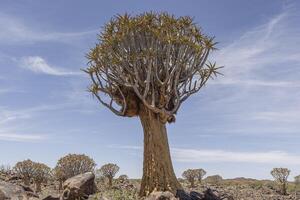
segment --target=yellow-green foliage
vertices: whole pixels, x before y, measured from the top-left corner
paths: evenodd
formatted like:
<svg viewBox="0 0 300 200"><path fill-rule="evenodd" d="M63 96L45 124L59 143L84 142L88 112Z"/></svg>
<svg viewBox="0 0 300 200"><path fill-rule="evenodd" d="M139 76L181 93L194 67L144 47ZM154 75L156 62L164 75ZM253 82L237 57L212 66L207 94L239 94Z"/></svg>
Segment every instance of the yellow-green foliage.
<svg viewBox="0 0 300 200"><path fill-rule="evenodd" d="M35 163L29 159L19 162L18 161L14 167L14 171L18 174L17 175L21 177L26 185L28 185L29 184L31 179L33 178L34 174L34 165Z"/></svg>
<svg viewBox="0 0 300 200"><path fill-rule="evenodd" d="M88 172L93 172L96 165L93 159L83 154L69 154L65 156L58 160L57 164L54 170L55 175L57 179L63 181L76 175Z"/></svg>
<svg viewBox="0 0 300 200"><path fill-rule="evenodd" d="M45 182L51 177L51 168L46 165L42 163L34 162L28 159L17 163L16 164L14 168L14 170L23 180L26 185L28 185L29 184L31 180L38 184Z"/></svg>
<svg viewBox="0 0 300 200"><path fill-rule="evenodd" d="M164 13L150 13L152 12L134 16L126 15L119 15L112 19L104 26L103 30L99 35L99 42L87 55L89 67L84 71L90 75L92 82L89 91L94 94L103 105L109 108L116 114L122 116L133 116L138 115L138 104L142 103L155 112L161 114L161 122L174 122L176 113L182 102L192 94L200 90L210 77L218 74L218 68L216 65L206 61L210 52L215 49L215 43L212 38L203 34L190 17L177 17ZM100 96L106 93L111 99L110 103ZM114 107L112 101L121 107L120 109Z"/></svg>
<svg viewBox="0 0 300 200"><path fill-rule="evenodd" d="M46 165L42 163L34 163L34 171L33 178L34 182L38 183L42 183L47 182L50 177L51 177L51 168Z"/></svg>
<svg viewBox="0 0 300 200"><path fill-rule="evenodd" d="M98 173L105 177L109 178L113 178L119 170L119 167L115 164L109 163L104 165L99 169L97 171Z"/></svg>

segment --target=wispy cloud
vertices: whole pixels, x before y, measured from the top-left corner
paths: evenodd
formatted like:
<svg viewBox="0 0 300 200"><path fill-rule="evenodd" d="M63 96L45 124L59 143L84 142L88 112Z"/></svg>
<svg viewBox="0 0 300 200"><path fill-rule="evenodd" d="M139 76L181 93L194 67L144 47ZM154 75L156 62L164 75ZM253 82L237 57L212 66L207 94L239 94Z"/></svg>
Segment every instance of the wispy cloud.
<svg viewBox="0 0 300 200"><path fill-rule="evenodd" d="M218 149L200 149L178 148L171 148L171 153L174 161L180 162L199 163L222 162L223 163L257 163L287 165L300 164L300 155L296 155L288 153L284 151L277 151L279 150L259 152L253 151L249 152L243 151L230 151ZM140 151L143 149L141 146L121 145L120 146L116 145L110 145L109 148L124 149Z"/></svg>
<svg viewBox="0 0 300 200"><path fill-rule="evenodd" d="M279 164L283 165L287 165L300 164L300 155L295 155L282 151L276 151L254 152L247 152L218 150L208 150L204 149L200 150L196 149L183 149L173 148L172 153L175 160L179 162L192 162L196 163L199 162L203 163L212 162L219 162L250 163Z"/></svg>
<svg viewBox="0 0 300 200"><path fill-rule="evenodd" d="M0 133L0 141L10 141L27 142L31 142L45 140L47 138L46 135L30 134L23 134L7 133Z"/></svg>
<svg viewBox="0 0 300 200"><path fill-rule="evenodd" d="M79 72L66 71L68 70L49 65L46 61L46 60L41 57L37 56L29 56L31 57L26 57L22 58L19 64L21 67L32 71L36 73L40 73L45 74L59 76L78 75L83 74Z"/></svg>
<svg viewBox="0 0 300 200"><path fill-rule="evenodd" d="M5 44L14 44L27 42L32 43L30 42L53 41L68 42L73 41L74 43L74 39L79 39L91 34L96 34L97 30L92 30L77 32L59 32L48 30L50 31L44 31L38 30L38 27L35 27L13 16L8 15L0 12L0 43Z"/></svg>
<svg viewBox="0 0 300 200"><path fill-rule="evenodd" d="M300 86L300 82L294 79L286 73L278 74L280 71L284 72L286 65L300 66L300 50L298 46L300 42L300 38L296 36L300 30L299 26L294 26L295 20L299 18L299 16L295 16L290 10L285 10L284 12L274 17L267 23L254 28L243 35L232 43L224 47L222 47L220 51L216 53L215 58L219 63L227 67L224 69L225 77L219 79L219 84L234 84L250 86L258 86L291 87ZM281 68L278 67L280 64Z"/></svg>
<svg viewBox="0 0 300 200"><path fill-rule="evenodd" d="M253 119L258 120L263 120L277 122L299 122L300 120L300 115L299 111L293 110L289 111L271 112L273 111L267 112L258 112L253 114Z"/></svg>
<svg viewBox="0 0 300 200"><path fill-rule="evenodd" d="M38 113L44 112L47 111L55 110L63 108L67 107L66 106L65 104L60 104L58 105L42 105L24 109L12 110L7 109L3 108L0 107L0 124L5 124L9 122L16 122L14 121L19 120L30 119L31 118Z"/></svg>

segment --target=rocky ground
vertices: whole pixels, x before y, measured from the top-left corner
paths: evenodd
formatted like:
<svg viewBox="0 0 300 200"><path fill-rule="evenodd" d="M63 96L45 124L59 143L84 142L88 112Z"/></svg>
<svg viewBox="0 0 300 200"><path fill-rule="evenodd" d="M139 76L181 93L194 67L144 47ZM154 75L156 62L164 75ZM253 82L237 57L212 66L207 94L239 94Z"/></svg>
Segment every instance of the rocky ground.
<svg viewBox="0 0 300 200"><path fill-rule="evenodd" d="M0 200L9 199L18 200L16 199L31 200L35 200L39 199L48 200L59 200L59 198L69 200L75 199L77 195L81 195L81 199L98 200L138 200L139 180L114 180L114 186L109 189L106 181L94 179L94 175L91 173L74 177L64 183L65 191L58 191L58 182L53 182L42 186L42 192L36 194L33 190L34 186L26 187L22 185L22 181L17 177L12 174L6 175L0 174ZM271 181L262 181L240 178L241 179L224 180L217 184L209 184L204 182L193 188L189 188L189 183L183 180L180 181L186 191L179 194L181 200L205 200L207 199L212 200L300 200L300 193L297 198L293 183L290 183L288 189L289 195L283 196L278 193L276 184ZM178 198L167 192L165 193L155 193L146 200L170 199L174 200ZM93 194L89 196L85 194Z"/></svg>

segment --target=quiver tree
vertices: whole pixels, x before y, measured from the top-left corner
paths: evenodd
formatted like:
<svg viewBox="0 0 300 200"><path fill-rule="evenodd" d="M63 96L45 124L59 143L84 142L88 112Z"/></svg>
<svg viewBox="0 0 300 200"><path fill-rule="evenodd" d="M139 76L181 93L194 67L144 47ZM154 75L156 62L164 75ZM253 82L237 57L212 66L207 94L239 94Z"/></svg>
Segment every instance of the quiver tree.
<svg viewBox="0 0 300 200"><path fill-rule="evenodd" d="M205 170L200 168L201 169L195 169L196 173L196 177L199 182L200 183L201 183L203 178L206 174L206 171Z"/></svg>
<svg viewBox="0 0 300 200"><path fill-rule="evenodd" d="M208 56L216 44L213 39L203 34L190 17L184 17L176 18L165 13L161 14L147 13L137 16L130 16L126 14L122 16L117 16L104 26L103 32L99 36L99 42L87 55L89 67L84 70L90 77L92 82L89 91L105 106L117 115L131 117L136 115L140 118L144 131L144 152L143 175L141 185L140 195L145 196L154 190L161 191L170 191L174 193L181 187L174 173L169 150L166 127L166 123L175 122L175 116L181 105L188 97L197 92L204 86L210 77L218 74L219 67L207 61Z"/></svg>
<svg viewBox="0 0 300 200"><path fill-rule="evenodd" d="M11 169L10 165L0 165L0 176L1 174L6 175L10 175L12 173L12 169Z"/></svg>
<svg viewBox="0 0 300 200"><path fill-rule="evenodd" d="M189 169L185 171L184 171L182 175L182 177L186 179L190 182L190 186L191 188L195 187L195 180L199 178L200 175L199 171L200 173L199 169Z"/></svg>
<svg viewBox="0 0 300 200"><path fill-rule="evenodd" d="M93 159L83 154L69 154L59 159L55 168L54 169L54 174L56 178L59 182L59 190L63 189L62 188L62 183L69 178L73 177L74 176L88 172L93 172L96 165Z"/></svg>
<svg viewBox="0 0 300 200"><path fill-rule="evenodd" d="M41 190L41 184L44 183L45 183L50 179L51 175L51 168L46 165L42 163L34 163L34 171L33 180L35 184L36 188L36 192L40 192Z"/></svg>
<svg viewBox="0 0 300 200"><path fill-rule="evenodd" d="M30 182L34 176L34 172L35 168L34 165L36 164L32 161L28 159L29 160L26 160L16 163L15 167L14 165L14 170L17 174L17 175L21 177L25 185L28 186L30 185Z"/></svg>
<svg viewBox="0 0 300 200"><path fill-rule="evenodd" d="M274 177L275 181L277 181L279 183L280 187L280 191L282 195L286 195L287 193L287 180L290 173L290 170L286 168L275 168L271 171L271 175Z"/></svg>
<svg viewBox="0 0 300 200"><path fill-rule="evenodd" d="M113 178L114 178L116 174L119 170L119 167L115 164L110 163L103 165L99 170L98 168L98 173L107 178L109 182L109 187L113 186L112 185Z"/></svg>
<svg viewBox="0 0 300 200"><path fill-rule="evenodd" d="M127 175L123 174L119 176L118 179L120 183L123 183L128 182L128 178L129 179Z"/></svg>
<svg viewBox="0 0 300 200"><path fill-rule="evenodd" d="M296 190L299 190L300 188L300 175L299 175L295 177L294 178L295 186Z"/></svg>

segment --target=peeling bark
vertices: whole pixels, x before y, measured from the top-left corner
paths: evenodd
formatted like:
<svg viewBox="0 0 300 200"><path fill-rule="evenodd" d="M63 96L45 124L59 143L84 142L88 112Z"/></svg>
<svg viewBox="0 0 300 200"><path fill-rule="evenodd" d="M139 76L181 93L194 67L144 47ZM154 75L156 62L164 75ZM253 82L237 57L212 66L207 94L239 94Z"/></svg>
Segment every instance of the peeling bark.
<svg viewBox="0 0 300 200"><path fill-rule="evenodd" d="M144 155L143 170L143 174L140 192L140 196L145 196L149 195L152 191L170 191L175 194L177 190L182 188L175 175L172 164L169 147L166 128L165 124L161 122L158 115L154 113L143 105L141 105L139 115L144 131Z"/></svg>

